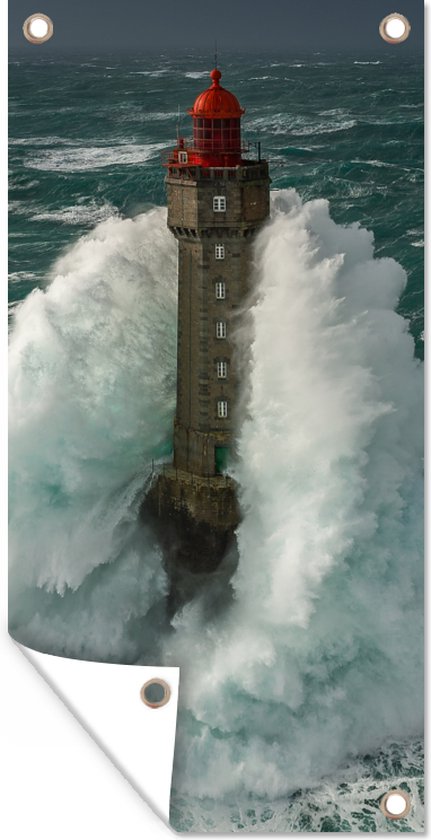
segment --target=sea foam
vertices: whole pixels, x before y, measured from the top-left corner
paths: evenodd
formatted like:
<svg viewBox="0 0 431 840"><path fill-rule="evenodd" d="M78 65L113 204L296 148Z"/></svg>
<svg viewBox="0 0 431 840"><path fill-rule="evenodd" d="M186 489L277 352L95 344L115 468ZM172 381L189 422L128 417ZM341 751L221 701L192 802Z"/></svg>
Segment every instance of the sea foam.
<svg viewBox="0 0 431 840"><path fill-rule="evenodd" d="M99 621L101 644L114 641L104 622L128 612L127 606L109 604L108 614L97 612L97 587L89 594L85 609L92 603L96 613L92 629L81 625L79 599L55 603L65 627L56 631L51 610L38 616L38 631L25 626L27 621L35 621L30 597L40 591L64 594L78 590L94 569L126 556L136 518L135 496L142 495L152 458L169 443L175 395L175 365L176 257L175 242L166 229L166 211L157 208L133 220L109 219L78 241L53 267L47 291L34 290L15 312L10 348L10 400L11 522L10 531L11 591L16 592L11 611L12 625L20 614L22 637L30 644L76 652L84 649L92 659L92 646ZM151 568L155 578L164 579L158 556ZM117 566L117 597L121 591L122 563ZM149 589L139 606L152 601L154 593ZM122 658L120 637L116 639L118 661ZM143 576L151 583L143 561ZM105 657L97 641L98 656Z"/></svg>
<svg viewBox="0 0 431 840"><path fill-rule="evenodd" d="M303 203L293 190L273 194L272 217L256 239L250 334L237 336L249 374L244 389L245 414L238 435L237 477L244 520L238 529L239 567L232 582L234 599L219 615L208 614L205 598L198 598L174 618L174 632L165 636L156 606L167 592L160 551L149 535L136 530L137 505L153 459L168 454L175 395L176 247L166 228L166 211L154 210L132 220L110 219L79 240L54 266L49 287L31 294L17 310L11 340L11 622L13 634L25 643L52 653L120 661L149 661L149 644L157 661L182 667L174 783L180 795L283 797L302 786L311 786L355 757L393 740L404 741L421 734L421 459L422 373L407 323L395 310L407 276L395 260L374 258L372 234L356 224L344 228L331 220L326 200Z"/></svg>
<svg viewBox="0 0 431 840"><path fill-rule="evenodd" d="M38 153L30 153L24 164L29 168L44 171L78 172L119 165L121 166L141 164L146 162L157 155L161 149L166 148L166 143L148 143L144 144L120 144L116 146L96 146L42 150Z"/></svg>
<svg viewBox="0 0 431 840"><path fill-rule="evenodd" d="M422 728L421 665L421 510L422 374L406 321L394 311L406 281L405 271L393 259L374 259L372 234L357 224L342 228L331 220L326 200L302 203L295 191L284 191L274 197L271 221L257 237L255 275L258 299L252 307L253 333L248 337L250 374L247 415L239 433L239 461L236 471L243 514L238 533L240 560L233 582L234 604L219 620L207 619L204 601L189 604L175 620L176 634L166 641L166 661L183 665L182 696L183 717L178 732L174 785L182 793L195 796L222 796L243 791L275 798L312 784L356 755L372 751L389 740L401 740L420 734Z"/></svg>

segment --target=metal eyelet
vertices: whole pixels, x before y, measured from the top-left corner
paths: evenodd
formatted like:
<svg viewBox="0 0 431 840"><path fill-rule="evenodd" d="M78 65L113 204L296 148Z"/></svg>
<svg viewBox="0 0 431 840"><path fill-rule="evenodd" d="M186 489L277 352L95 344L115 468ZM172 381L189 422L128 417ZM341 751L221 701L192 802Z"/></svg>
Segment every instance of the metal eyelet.
<svg viewBox="0 0 431 840"><path fill-rule="evenodd" d="M23 34L28 41L33 44L41 44L52 38L54 31L54 27L51 18L42 13L35 13L28 17L23 24Z"/></svg>
<svg viewBox="0 0 431 840"><path fill-rule="evenodd" d="M171 695L171 691L169 685L163 680L159 678L152 678L143 685L140 691L140 696L143 703L151 708L160 708L168 703Z"/></svg>
<svg viewBox="0 0 431 840"><path fill-rule="evenodd" d="M387 42L391 44L396 44L401 43L408 38L411 30L411 25L407 18L402 14L394 12L382 19L379 26L379 31L382 38Z"/></svg>
<svg viewBox="0 0 431 840"><path fill-rule="evenodd" d="M388 819L396 820L406 817L411 808L411 803L409 795L404 791L400 789L394 789L387 792L380 801L380 807L383 813Z"/></svg>

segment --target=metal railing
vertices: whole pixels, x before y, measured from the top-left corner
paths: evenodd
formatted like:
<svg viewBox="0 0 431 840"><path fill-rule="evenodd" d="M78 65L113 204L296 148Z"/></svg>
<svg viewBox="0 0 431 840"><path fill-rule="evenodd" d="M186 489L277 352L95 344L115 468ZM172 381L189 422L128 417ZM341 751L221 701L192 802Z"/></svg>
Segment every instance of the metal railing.
<svg viewBox="0 0 431 840"><path fill-rule="evenodd" d="M180 152L186 152L191 155L195 154L199 155L212 154L222 154L227 156L232 155L255 153L258 156L247 161L248 165L262 162L261 155L261 145L260 141L246 141L240 145L237 149L226 150L219 146L215 146L212 148L195 146L194 141L192 137L182 138L183 145L174 145L168 150L163 150L160 155L163 162L175 164L176 166L185 167L194 165L192 161L188 161L183 163L173 159L172 154L174 149ZM234 164L232 168L236 168L237 164Z"/></svg>

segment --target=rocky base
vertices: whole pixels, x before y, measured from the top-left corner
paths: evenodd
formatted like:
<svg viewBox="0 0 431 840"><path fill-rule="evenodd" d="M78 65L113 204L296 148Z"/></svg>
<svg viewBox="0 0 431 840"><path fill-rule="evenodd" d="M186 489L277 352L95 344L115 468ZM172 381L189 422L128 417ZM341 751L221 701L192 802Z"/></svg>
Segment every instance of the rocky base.
<svg viewBox="0 0 431 840"><path fill-rule="evenodd" d="M182 605L197 595L205 586L209 576L220 583L227 582L236 567L238 558L235 533L240 520L235 483L229 476L218 476L206 479L172 468L167 468L155 478L141 508L141 516L151 524L163 549L165 567L170 581L169 610L173 613Z"/></svg>

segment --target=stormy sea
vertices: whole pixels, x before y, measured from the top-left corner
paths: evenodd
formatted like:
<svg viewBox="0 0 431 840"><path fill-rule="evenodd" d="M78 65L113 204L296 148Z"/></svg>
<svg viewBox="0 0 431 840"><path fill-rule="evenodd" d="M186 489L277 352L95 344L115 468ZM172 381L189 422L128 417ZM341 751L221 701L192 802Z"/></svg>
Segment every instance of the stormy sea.
<svg viewBox="0 0 431 840"><path fill-rule="evenodd" d="M256 238L254 268L255 293L249 334L237 338L248 346L249 377L234 474L240 488L239 564L228 585L222 574L210 576L199 594L168 622L165 607L168 586L159 544L138 513L154 465L171 458L176 372L176 242L166 227L163 158L176 139L178 107L181 134L191 134L186 109L209 83L212 57L199 52L158 55L10 56L10 631L21 643L51 654L111 662L180 665L181 681L170 820L177 831L403 831L423 831L422 682L422 608L423 100L421 59L397 48L373 55L325 53L220 56L223 83L247 107L242 129L253 156L257 140L270 164L272 217ZM386 820L378 802L390 786L412 793L414 807L405 820Z"/></svg>

